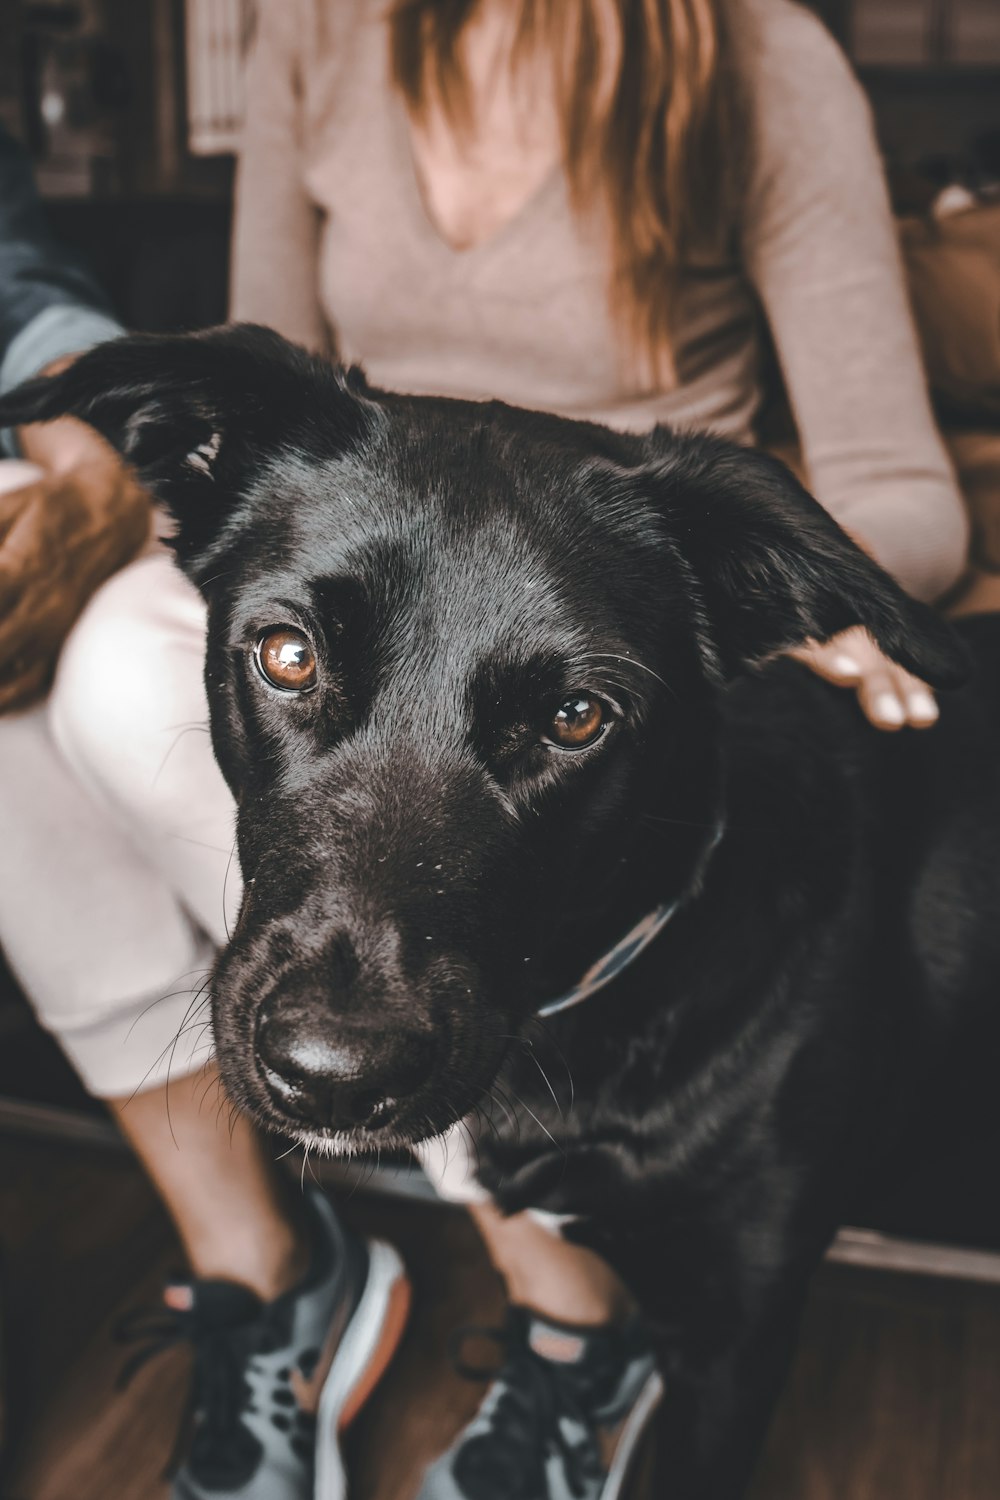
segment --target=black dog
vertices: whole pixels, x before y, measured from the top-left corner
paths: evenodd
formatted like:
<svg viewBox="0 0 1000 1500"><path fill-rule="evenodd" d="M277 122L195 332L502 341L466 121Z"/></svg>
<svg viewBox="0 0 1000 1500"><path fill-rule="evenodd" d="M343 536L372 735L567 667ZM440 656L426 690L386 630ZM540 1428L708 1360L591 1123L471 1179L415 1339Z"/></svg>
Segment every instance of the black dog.
<svg viewBox="0 0 1000 1500"><path fill-rule="evenodd" d="M742 1493L788 1358L807 1279L861 1182L931 1095L937 1068L993 1002L1000 962L1000 621L977 621L956 634L867 560L780 464L713 439L628 435L497 405L388 396L252 327L182 339L126 339L92 351L55 380L34 382L0 404L7 425L75 412L118 446L176 517L178 560L209 601L207 676L215 751L237 800L246 901L214 981L215 1032L227 1088L261 1122L337 1149L411 1143L478 1111L482 1178L507 1211L532 1206L576 1216L570 1231L621 1270L657 1331L667 1389L661 1432L662 1493L674 1500L727 1500ZM869 728L852 700L774 653L860 622L894 659L939 688L959 683L971 661L975 685L946 698L935 730L892 737ZM635 959L593 994L579 980L627 937ZM499 1084L517 1118L490 1107ZM539 1025L536 1013L586 995Z"/></svg>

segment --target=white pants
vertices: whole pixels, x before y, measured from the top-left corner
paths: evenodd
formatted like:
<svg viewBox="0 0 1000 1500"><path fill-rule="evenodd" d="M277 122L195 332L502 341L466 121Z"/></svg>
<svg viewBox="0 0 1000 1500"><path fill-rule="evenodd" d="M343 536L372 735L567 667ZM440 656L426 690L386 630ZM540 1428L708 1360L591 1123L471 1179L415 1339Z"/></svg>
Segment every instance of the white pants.
<svg viewBox="0 0 1000 1500"><path fill-rule="evenodd" d="M240 878L233 852L234 806L210 748L202 673L206 619L202 600L164 552L157 550L123 569L96 593L65 645L52 694L42 708L0 719L0 946L44 1025L56 1035L90 1090L105 1097L125 1095L200 1067L211 1053L207 1003L198 1007L200 987L240 899Z"/></svg>

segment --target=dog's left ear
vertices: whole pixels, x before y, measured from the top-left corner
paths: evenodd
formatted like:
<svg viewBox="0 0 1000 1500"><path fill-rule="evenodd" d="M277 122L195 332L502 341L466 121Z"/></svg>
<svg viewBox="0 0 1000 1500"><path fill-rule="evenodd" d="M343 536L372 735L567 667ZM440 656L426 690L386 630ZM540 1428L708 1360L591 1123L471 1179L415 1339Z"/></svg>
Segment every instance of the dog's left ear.
<svg viewBox="0 0 1000 1500"><path fill-rule="evenodd" d="M231 325L195 334L125 336L94 347L56 376L33 379L0 399L0 427L13 427L72 414L97 430L133 465L144 485L171 510L178 526L174 544L180 561L192 572L237 503L242 483L269 451L304 440L320 429L331 447L347 441L359 424L363 404L348 391L345 374L265 328L252 325Z"/></svg>
<svg viewBox="0 0 1000 1500"><path fill-rule="evenodd" d="M958 637L932 609L910 597L858 547L780 461L765 454L709 438L678 439L659 430L646 441L657 456L651 468L656 508L668 524L671 541L692 573L704 609L710 672L723 679L811 638L822 641L851 626L864 626L887 656L934 687L958 686L968 678L968 660Z"/></svg>

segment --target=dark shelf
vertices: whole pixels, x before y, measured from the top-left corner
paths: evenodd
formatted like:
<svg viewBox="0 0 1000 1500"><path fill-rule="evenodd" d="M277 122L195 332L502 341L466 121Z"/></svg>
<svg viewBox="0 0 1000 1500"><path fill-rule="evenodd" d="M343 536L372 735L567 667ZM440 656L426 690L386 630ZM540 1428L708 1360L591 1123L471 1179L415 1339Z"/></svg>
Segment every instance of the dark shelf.
<svg viewBox="0 0 1000 1500"><path fill-rule="evenodd" d="M215 188L209 189L180 187L161 191L119 192L88 194L42 192L43 202L60 211L71 210L76 206L88 211L112 210L159 211L174 208L185 210L202 206L210 208L228 208L231 201L231 188Z"/></svg>
<svg viewBox="0 0 1000 1500"><path fill-rule="evenodd" d="M977 88L992 88L1000 91L1000 62L993 64L967 64L951 63L914 65L906 64L856 64L856 71L864 85L876 87L887 84L920 90L927 89L963 89L971 85ZM996 112L1000 120L1000 101Z"/></svg>

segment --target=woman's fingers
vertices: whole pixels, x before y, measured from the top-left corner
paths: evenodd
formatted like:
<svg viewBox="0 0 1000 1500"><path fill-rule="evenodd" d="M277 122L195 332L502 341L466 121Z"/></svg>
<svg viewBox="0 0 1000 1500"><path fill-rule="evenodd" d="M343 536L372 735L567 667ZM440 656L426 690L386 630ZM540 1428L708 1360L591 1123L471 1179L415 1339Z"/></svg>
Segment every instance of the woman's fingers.
<svg viewBox="0 0 1000 1500"><path fill-rule="evenodd" d="M915 728L927 727L936 722L939 716L939 708L932 692L923 682L896 666L894 670L898 680L898 690L905 704L908 725Z"/></svg>
<svg viewBox="0 0 1000 1500"><path fill-rule="evenodd" d="M872 670L863 676L857 686L858 700L863 711L872 724L883 730L890 731L901 729L907 722L907 708L892 670Z"/></svg>
<svg viewBox="0 0 1000 1500"><path fill-rule="evenodd" d="M792 653L818 675L836 685L855 688L860 706L872 724L881 730L892 731L905 727L927 728L938 719L938 708L932 692L926 685L887 658L863 628L856 627L843 632L822 644L811 642Z"/></svg>
<svg viewBox="0 0 1000 1500"><path fill-rule="evenodd" d="M939 712L933 695L925 685L894 665L889 665L866 675L858 685L858 696L862 709L873 724L882 729L892 730L907 726L914 728L927 728L937 720Z"/></svg>

